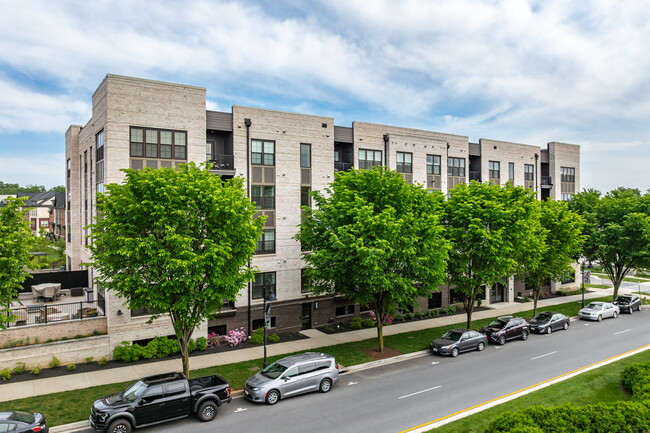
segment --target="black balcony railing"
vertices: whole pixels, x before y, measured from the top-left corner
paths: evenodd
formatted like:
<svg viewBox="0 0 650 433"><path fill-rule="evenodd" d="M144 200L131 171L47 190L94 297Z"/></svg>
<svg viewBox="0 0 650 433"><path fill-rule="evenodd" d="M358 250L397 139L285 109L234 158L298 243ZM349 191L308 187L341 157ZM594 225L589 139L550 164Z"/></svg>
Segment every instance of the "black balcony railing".
<svg viewBox="0 0 650 433"><path fill-rule="evenodd" d="M234 155L230 154L208 154L206 159L214 164L211 170L234 170Z"/></svg>
<svg viewBox="0 0 650 433"><path fill-rule="evenodd" d="M481 182L481 176L479 171L469 171L469 179L470 181L475 180L473 181Z"/></svg>
<svg viewBox="0 0 650 433"><path fill-rule="evenodd" d="M552 178L549 176L541 176L541 185L553 185L552 182Z"/></svg>
<svg viewBox="0 0 650 433"><path fill-rule="evenodd" d="M352 163L344 162L335 162L334 165L335 172L340 171L346 171L352 168Z"/></svg>
<svg viewBox="0 0 650 433"><path fill-rule="evenodd" d="M6 323L7 327L12 327L35 324L41 324L72 320L77 320L101 316L105 316L105 300L99 300L97 301L84 301L69 303L44 305L46 304L40 304L28 305L24 307L12 308L9 313L13 317L12 321Z"/></svg>

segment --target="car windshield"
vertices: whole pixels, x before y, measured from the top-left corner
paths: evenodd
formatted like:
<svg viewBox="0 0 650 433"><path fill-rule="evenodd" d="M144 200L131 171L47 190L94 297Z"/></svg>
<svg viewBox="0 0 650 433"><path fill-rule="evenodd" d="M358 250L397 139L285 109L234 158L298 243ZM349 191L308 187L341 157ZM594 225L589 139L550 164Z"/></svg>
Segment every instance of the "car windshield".
<svg viewBox="0 0 650 433"><path fill-rule="evenodd" d="M147 386L143 381L138 381L130 387L125 391L124 390L123 398L128 401L131 402L135 401L138 398L143 395L147 388Z"/></svg>
<svg viewBox="0 0 650 433"><path fill-rule="evenodd" d="M602 304L596 303L591 303L585 308L598 310L602 309Z"/></svg>
<svg viewBox="0 0 650 433"><path fill-rule="evenodd" d="M24 412L16 411L14 416L14 420L30 424L34 423L35 419L33 415L34 414Z"/></svg>
<svg viewBox="0 0 650 433"><path fill-rule="evenodd" d="M543 322L547 322L550 321L552 316L548 314L543 314L543 313L541 314L537 314L539 315L535 316L535 320Z"/></svg>
<svg viewBox="0 0 650 433"><path fill-rule="evenodd" d="M630 303L631 299L630 297L619 296L616 300L616 303L624 305L626 305Z"/></svg>
<svg viewBox="0 0 650 433"><path fill-rule="evenodd" d="M269 378L274 379L280 376L280 375L288 368L276 362L274 362L262 370L262 375L263 375Z"/></svg>
<svg viewBox="0 0 650 433"><path fill-rule="evenodd" d="M488 326L492 327L496 327L500 329L504 328L508 322L499 320L495 320L491 322L490 322Z"/></svg>
<svg viewBox="0 0 650 433"><path fill-rule="evenodd" d="M462 332L452 331L447 331L442 337L442 338L454 341L459 341L463 334Z"/></svg>

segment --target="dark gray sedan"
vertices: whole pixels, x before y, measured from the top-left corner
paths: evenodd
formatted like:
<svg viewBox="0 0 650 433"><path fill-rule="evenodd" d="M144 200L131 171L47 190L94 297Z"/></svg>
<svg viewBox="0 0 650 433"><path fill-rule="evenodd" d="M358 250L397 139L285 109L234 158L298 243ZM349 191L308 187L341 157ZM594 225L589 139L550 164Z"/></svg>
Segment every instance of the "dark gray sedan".
<svg viewBox="0 0 650 433"><path fill-rule="evenodd" d="M487 337L483 334L476 331L465 329L452 329L444 334L442 337L431 342L430 347L431 352L435 354L456 356L461 352L473 350L482 351L487 344Z"/></svg>
<svg viewBox="0 0 650 433"><path fill-rule="evenodd" d="M13 432L11 433L33 432L48 433L49 429L46 423L44 416L40 413L29 413L18 411L9 411L7 412L0 412L0 432Z"/></svg>
<svg viewBox="0 0 650 433"><path fill-rule="evenodd" d="M630 314L635 310L640 311L641 309L641 300L638 295L632 294L622 294L624 295L619 295L613 303L613 304L618 306L621 312L626 312Z"/></svg>
<svg viewBox="0 0 650 433"><path fill-rule="evenodd" d="M554 331L563 329L566 330L570 327L570 318L563 314L551 312L543 312L538 314L529 321L531 332L541 333L545 333L549 334Z"/></svg>

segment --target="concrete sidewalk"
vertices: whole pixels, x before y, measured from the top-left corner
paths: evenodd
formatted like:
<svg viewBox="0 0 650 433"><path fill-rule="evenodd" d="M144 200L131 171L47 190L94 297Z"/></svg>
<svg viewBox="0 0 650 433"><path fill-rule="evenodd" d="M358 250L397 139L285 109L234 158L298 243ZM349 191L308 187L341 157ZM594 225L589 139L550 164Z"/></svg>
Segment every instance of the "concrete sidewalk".
<svg viewBox="0 0 650 433"><path fill-rule="evenodd" d="M173 359L137 365L131 365L86 373L69 374L59 377L39 379L0 385L0 402L70 390L80 389L119 382L134 381L146 376L173 371L182 371L181 359ZM359 330L330 335L313 329L300 332L310 338L295 341L272 344L267 346L267 355L271 356L307 350L349 342L376 338L376 328L367 328ZM263 347L254 347L220 353L192 356L190 361L192 370L263 358ZM466 319L466 315L452 315L391 325L384 328L384 336L392 335L424 329L454 324L463 323ZM519 312L532 309L532 302L520 303L496 303L489 309L474 313L472 319L477 320L502 315L515 314ZM581 295L544 299L538 302L538 307L550 306L570 302L580 302ZM585 295L585 299L612 296L613 289L594 289Z"/></svg>

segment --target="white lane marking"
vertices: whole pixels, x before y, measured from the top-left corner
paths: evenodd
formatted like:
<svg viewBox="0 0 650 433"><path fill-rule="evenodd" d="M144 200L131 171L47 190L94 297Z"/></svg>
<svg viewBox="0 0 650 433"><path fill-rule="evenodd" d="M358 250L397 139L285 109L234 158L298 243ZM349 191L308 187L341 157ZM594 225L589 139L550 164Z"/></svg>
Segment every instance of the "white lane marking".
<svg viewBox="0 0 650 433"><path fill-rule="evenodd" d="M351 382L353 381L350 382L347 384L348 386L355 385L359 382Z"/></svg>
<svg viewBox="0 0 650 433"><path fill-rule="evenodd" d="M409 397L416 395L433 390L443 387L441 386L436 386L434 387L420 391L410 394L399 397L398 399L401 399Z"/></svg>
<svg viewBox="0 0 650 433"><path fill-rule="evenodd" d="M620 331L613 334L614 335L618 335L626 332L631 331L631 329L625 329L627 330Z"/></svg>
<svg viewBox="0 0 650 433"><path fill-rule="evenodd" d="M435 365L439 364L439 362L435 361L434 361L430 364Z"/></svg>
<svg viewBox="0 0 650 433"><path fill-rule="evenodd" d="M249 410L246 408L236 408L238 409L233 412L236 413L245 411Z"/></svg>
<svg viewBox="0 0 650 433"><path fill-rule="evenodd" d="M495 349L499 349L502 347L500 346L495 346Z"/></svg>
<svg viewBox="0 0 650 433"><path fill-rule="evenodd" d="M531 360L534 360L551 355L557 353L557 351L552 351L554 352L550 352L536 357L531 358Z"/></svg>
<svg viewBox="0 0 650 433"><path fill-rule="evenodd" d="M590 326L590 324L586 323L585 322L584 326Z"/></svg>

